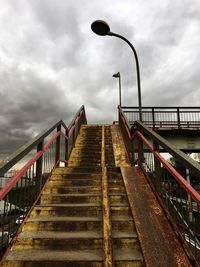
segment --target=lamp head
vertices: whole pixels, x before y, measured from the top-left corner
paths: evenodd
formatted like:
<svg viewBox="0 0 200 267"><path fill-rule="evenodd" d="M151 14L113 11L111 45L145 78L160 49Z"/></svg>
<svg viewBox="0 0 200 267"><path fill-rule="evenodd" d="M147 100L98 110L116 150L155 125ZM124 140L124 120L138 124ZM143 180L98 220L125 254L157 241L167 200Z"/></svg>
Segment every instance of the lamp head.
<svg viewBox="0 0 200 267"><path fill-rule="evenodd" d="M113 74L113 77L118 78L120 77L120 73L118 72L119 73Z"/></svg>
<svg viewBox="0 0 200 267"><path fill-rule="evenodd" d="M109 26L105 21L101 20L97 20L95 21L91 24L91 28L93 32L99 35L103 36L108 35L110 31L110 27Z"/></svg>

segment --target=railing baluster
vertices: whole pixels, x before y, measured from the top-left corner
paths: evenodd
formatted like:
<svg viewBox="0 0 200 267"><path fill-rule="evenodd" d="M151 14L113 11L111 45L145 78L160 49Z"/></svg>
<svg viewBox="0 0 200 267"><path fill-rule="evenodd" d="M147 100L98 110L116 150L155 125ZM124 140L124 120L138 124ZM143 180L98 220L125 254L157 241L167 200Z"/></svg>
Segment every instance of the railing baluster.
<svg viewBox="0 0 200 267"><path fill-rule="evenodd" d="M69 148L68 145L68 140L69 142L68 137L68 129L66 129L65 132L65 159L66 163L65 161L65 167L67 167L68 155Z"/></svg>
<svg viewBox="0 0 200 267"><path fill-rule="evenodd" d="M155 182L156 188L159 194L161 194L161 187L162 173L161 164L159 160L155 157L155 154L154 156L154 160L155 176ZM159 145L155 140L153 143L154 152L155 151L159 152Z"/></svg>
<svg viewBox="0 0 200 267"><path fill-rule="evenodd" d="M154 108L152 108L152 117L153 125L153 129L155 129L155 117Z"/></svg>
<svg viewBox="0 0 200 267"><path fill-rule="evenodd" d="M56 140L56 144L55 159L55 164L59 164L58 163L60 159L60 135L59 135ZM61 126L60 124L57 128L57 132L61 131Z"/></svg>
<svg viewBox="0 0 200 267"><path fill-rule="evenodd" d="M43 157L43 156L42 154L41 156L36 162L36 178L35 176L36 182L35 180L36 186L36 192L39 192L40 188L41 188L42 174ZM42 140L37 146L37 152L41 151L43 150L44 140Z"/></svg>

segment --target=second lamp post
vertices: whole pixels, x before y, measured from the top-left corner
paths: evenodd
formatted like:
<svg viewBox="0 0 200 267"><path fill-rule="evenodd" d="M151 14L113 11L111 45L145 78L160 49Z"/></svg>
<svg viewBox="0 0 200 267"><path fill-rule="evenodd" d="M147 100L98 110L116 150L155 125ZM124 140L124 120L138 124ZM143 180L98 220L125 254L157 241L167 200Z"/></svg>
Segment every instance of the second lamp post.
<svg viewBox="0 0 200 267"><path fill-rule="evenodd" d="M121 77L119 72L115 74L113 74L113 77L118 78L119 78L119 104L121 108Z"/></svg>

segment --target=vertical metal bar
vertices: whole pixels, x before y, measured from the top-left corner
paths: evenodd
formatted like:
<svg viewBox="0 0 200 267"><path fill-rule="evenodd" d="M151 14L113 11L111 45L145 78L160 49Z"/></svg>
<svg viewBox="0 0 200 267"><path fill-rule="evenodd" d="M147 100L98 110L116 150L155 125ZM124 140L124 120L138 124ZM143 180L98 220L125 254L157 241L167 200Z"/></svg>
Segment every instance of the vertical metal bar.
<svg viewBox="0 0 200 267"><path fill-rule="evenodd" d="M159 160L154 156L154 160L155 176L155 183L156 189L159 194L160 196L161 194L161 185L162 173L161 164ZM159 144L157 142L153 142L154 151L158 151L159 153Z"/></svg>
<svg viewBox="0 0 200 267"><path fill-rule="evenodd" d="M178 128L180 128L181 127L180 122L180 110L177 106L177 120Z"/></svg>
<svg viewBox="0 0 200 267"><path fill-rule="evenodd" d="M36 178L35 184L36 182L36 195L38 191L39 192L41 186L42 174L43 157L43 156L42 154L41 157L37 160L36 165L36 176L35 180ZM43 139L37 146L37 152L41 151L43 148Z"/></svg>
<svg viewBox="0 0 200 267"><path fill-rule="evenodd" d="M69 142L68 137L68 129L66 129L65 134L66 138L65 139L65 159L66 163L65 161L65 167L67 167L67 164L69 153L68 140Z"/></svg>
<svg viewBox="0 0 200 267"><path fill-rule="evenodd" d="M60 136L58 136L56 140L56 144L55 159L55 166L57 164L60 158ZM57 132L61 131L61 126L60 124L57 128Z"/></svg>
<svg viewBox="0 0 200 267"><path fill-rule="evenodd" d="M138 160L141 165L144 161L144 157L143 144L142 140L139 138L138 139Z"/></svg>
<svg viewBox="0 0 200 267"><path fill-rule="evenodd" d="M153 129L155 129L155 117L154 108L152 108L152 117L153 125Z"/></svg>

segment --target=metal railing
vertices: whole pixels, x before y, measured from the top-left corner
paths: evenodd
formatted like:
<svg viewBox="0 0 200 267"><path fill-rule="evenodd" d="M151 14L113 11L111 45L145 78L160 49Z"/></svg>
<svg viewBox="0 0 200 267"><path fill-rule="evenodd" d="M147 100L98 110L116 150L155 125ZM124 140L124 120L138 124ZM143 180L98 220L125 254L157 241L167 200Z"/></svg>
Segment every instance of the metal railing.
<svg viewBox="0 0 200 267"><path fill-rule="evenodd" d="M84 106L82 106L77 113L68 128L62 120L54 124L49 128L26 144L0 164L0 176L3 177L17 164L19 169L15 176L11 178L9 182L0 191L0 223L1 227L0 246L0 253L3 254L13 236L15 235L17 230L28 212L32 206L37 200L40 194L42 188L49 177L54 167L59 165L60 161L67 166L67 161L72 150L79 131L82 124L87 124ZM19 167L19 166L23 165L23 167Z"/></svg>
<svg viewBox="0 0 200 267"><path fill-rule="evenodd" d="M200 128L200 107L143 107L142 110L143 123L149 127L154 129L165 128ZM131 125L137 120L139 120L139 112L138 107L127 107L123 106L122 109L127 119Z"/></svg>
<svg viewBox="0 0 200 267"><path fill-rule="evenodd" d="M119 123L120 127L130 159L133 164L139 164L143 170L149 181L160 202L165 209L171 221L180 234L184 245L195 259L200 263L200 184L200 165L188 156L169 143L169 142L140 122L136 121L131 127L123 111L119 106ZM167 161L164 154L160 153L161 148L168 152L167 154L171 161L177 163L174 165Z"/></svg>

